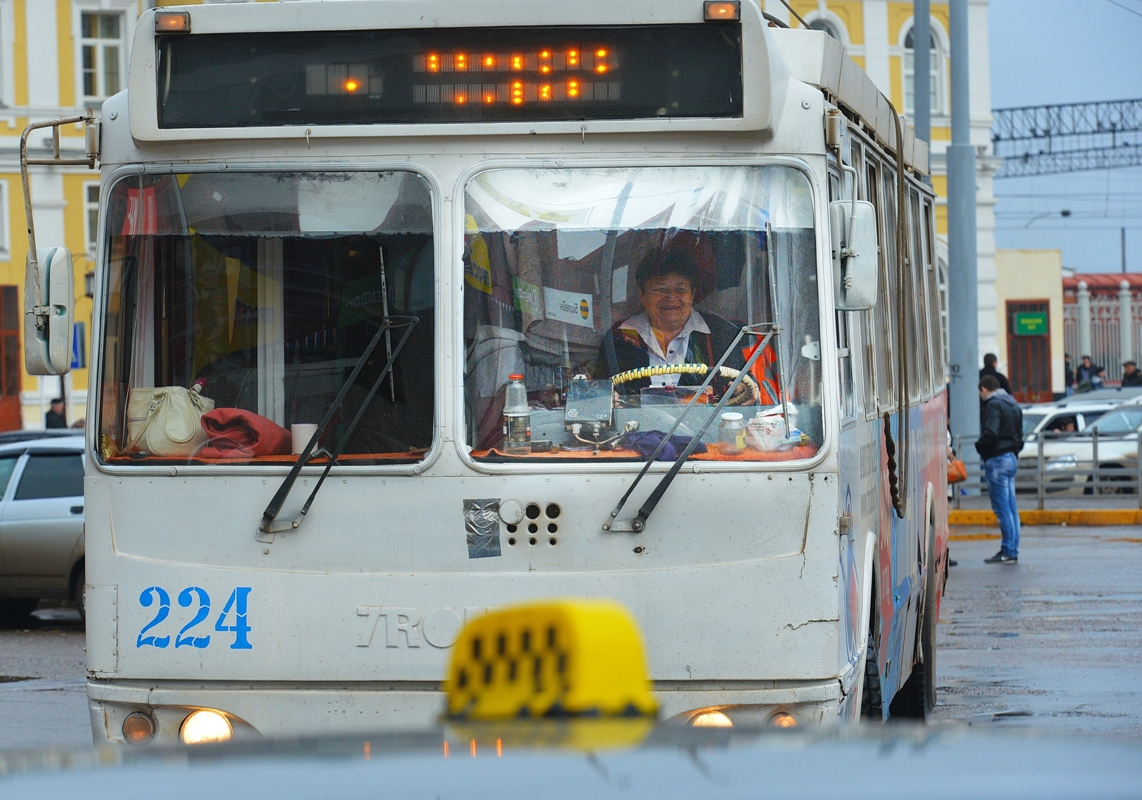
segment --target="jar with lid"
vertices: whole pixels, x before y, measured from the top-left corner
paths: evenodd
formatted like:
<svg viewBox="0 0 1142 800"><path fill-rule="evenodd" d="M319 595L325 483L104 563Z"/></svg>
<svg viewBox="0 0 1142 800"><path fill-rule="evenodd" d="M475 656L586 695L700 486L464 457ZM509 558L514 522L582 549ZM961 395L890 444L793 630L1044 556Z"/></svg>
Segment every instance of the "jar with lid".
<svg viewBox="0 0 1142 800"><path fill-rule="evenodd" d="M503 452L512 455L528 455L531 451L530 409L522 374L511 374L505 392L503 435L504 435Z"/></svg>
<svg viewBox="0 0 1142 800"><path fill-rule="evenodd" d="M726 455L737 455L743 452L746 446L746 427L741 412L726 412L721 414L720 433L721 445L721 452Z"/></svg>

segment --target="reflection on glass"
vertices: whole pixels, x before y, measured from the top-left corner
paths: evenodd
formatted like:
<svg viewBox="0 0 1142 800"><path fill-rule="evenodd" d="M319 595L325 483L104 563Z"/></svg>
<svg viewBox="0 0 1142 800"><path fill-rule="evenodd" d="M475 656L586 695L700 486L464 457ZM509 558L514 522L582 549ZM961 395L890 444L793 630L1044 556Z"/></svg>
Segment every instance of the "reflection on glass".
<svg viewBox="0 0 1142 800"><path fill-rule="evenodd" d="M108 204L109 294L101 394L101 448L104 459L126 463L163 459L166 454L139 446L137 431L145 424L179 426L136 401L155 387L198 387L214 404L212 438L192 457L203 462L234 459L249 463L291 462L289 426L319 422L387 313L419 317L409 342L394 364L393 376L371 402L346 448L346 460L387 462L419 459L432 443L434 367L433 337L434 273L430 194L425 180L410 173L386 173L206 173L134 176L114 184ZM387 360L383 344L374 351L321 444L332 450Z"/></svg>
<svg viewBox="0 0 1142 800"><path fill-rule="evenodd" d="M811 457L823 441L816 250L810 184L799 171L782 167L675 168L492 170L473 177L466 189L464 338L466 347L465 392L469 443L476 459L508 460L502 446L504 388L511 373L524 375L531 409L532 459L603 458L638 460L647 457L698 390L697 402L677 432L677 453L707 419L761 339L737 336L744 324L781 323L783 334L769 343L727 403L747 420L747 448L732 454L720 443L717 424L712 424L691 458L731 460L786 460ZM608 423L584 423L567 397L575 376L608 382L615 413ZM726 354L725 369L699 392L711 368Z"/></svg>

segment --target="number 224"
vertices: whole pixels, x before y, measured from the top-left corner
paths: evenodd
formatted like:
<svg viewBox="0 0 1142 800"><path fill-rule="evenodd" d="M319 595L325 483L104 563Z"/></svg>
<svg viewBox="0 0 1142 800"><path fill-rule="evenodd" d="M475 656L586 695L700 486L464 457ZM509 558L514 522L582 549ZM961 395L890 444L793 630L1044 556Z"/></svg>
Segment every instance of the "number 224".
<svg viewBox="0 0 1142 800"><path fill-rule="evenodd" d="M237 587L231 594L215 623L215 632L233 633L235 637L229 649L248 650L253 648L246 636L251 629L247 621L248 598L252 587ZM186 587L177 596L179 607L188 608L197 601L197 613L187 624L182 627L175 638L174 648L189 647L203 649L210 645L211 635L195 636L190 632L207 619L210 613L210 599L208 593L200 587ZM138 634L137 647L151 646L158 648L167 648L171 642L171 636L147 635L148 631L164 622L170 613L170 595L161 587L153 586L146 589L140 594L139 601L142 607L148 608L157 603L157 610L154 617ZM228 621L230 613L234 615L232 625Z"/></svg>

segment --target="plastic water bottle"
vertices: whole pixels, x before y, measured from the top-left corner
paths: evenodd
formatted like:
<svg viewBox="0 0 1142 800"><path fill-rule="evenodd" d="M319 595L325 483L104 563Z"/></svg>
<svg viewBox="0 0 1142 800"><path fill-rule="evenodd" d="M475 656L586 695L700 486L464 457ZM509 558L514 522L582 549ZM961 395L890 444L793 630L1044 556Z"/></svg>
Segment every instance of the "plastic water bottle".
<svg viewBox="0 0 1142 800"><path fill-rule="evenodd" d="M527 399L526 388L521 374L511 374L505 391L504 420L503 430L504 438L503 452L510 455L525 455L531 453L531 443L530 410Z"/></svg>

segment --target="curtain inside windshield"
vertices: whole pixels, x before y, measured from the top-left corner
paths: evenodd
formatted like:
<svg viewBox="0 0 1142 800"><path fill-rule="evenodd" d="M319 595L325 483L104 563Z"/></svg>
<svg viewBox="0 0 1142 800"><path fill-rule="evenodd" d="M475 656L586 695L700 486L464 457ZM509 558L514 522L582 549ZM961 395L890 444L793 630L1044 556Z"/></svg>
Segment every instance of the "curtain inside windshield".
<svg viewBox="0 0 1142 800"><path fill-rule="evenodd" d="M371 401L365 400L405 329L396 327L372 352L319 445L332 451L361 407L363 417L344 448L347 463L419 460L432 444L434 368L434 275L431 201L426 181L411 173L211 173L132 177L114 184L108 203L109 292L101 396L101 453L106 460L129 462L161 460L267 464L293 461L294 437L308 438L306 425L319 423L386 317L417 318L406 344Z"/></svg>
<svg viewBox="0 0 1142 800"><path fill-rule="evenodd" d="M812 456L823 442L816 253L810 185L799 171L781 167L495 170L473 177L466 189L464 338L466 347L465 391L469 445L477 459L646 459L656 450L692 397L695 403L658 456L674 458L707 421L711 423L690 457L723 460L787 460ZM724 354L724 366L704 389L701 385ZM715 406L725 396L726 406L712 419ZM738 337L744 324L757 334ZM764 339L779 322L781 334Z"/></svg>

